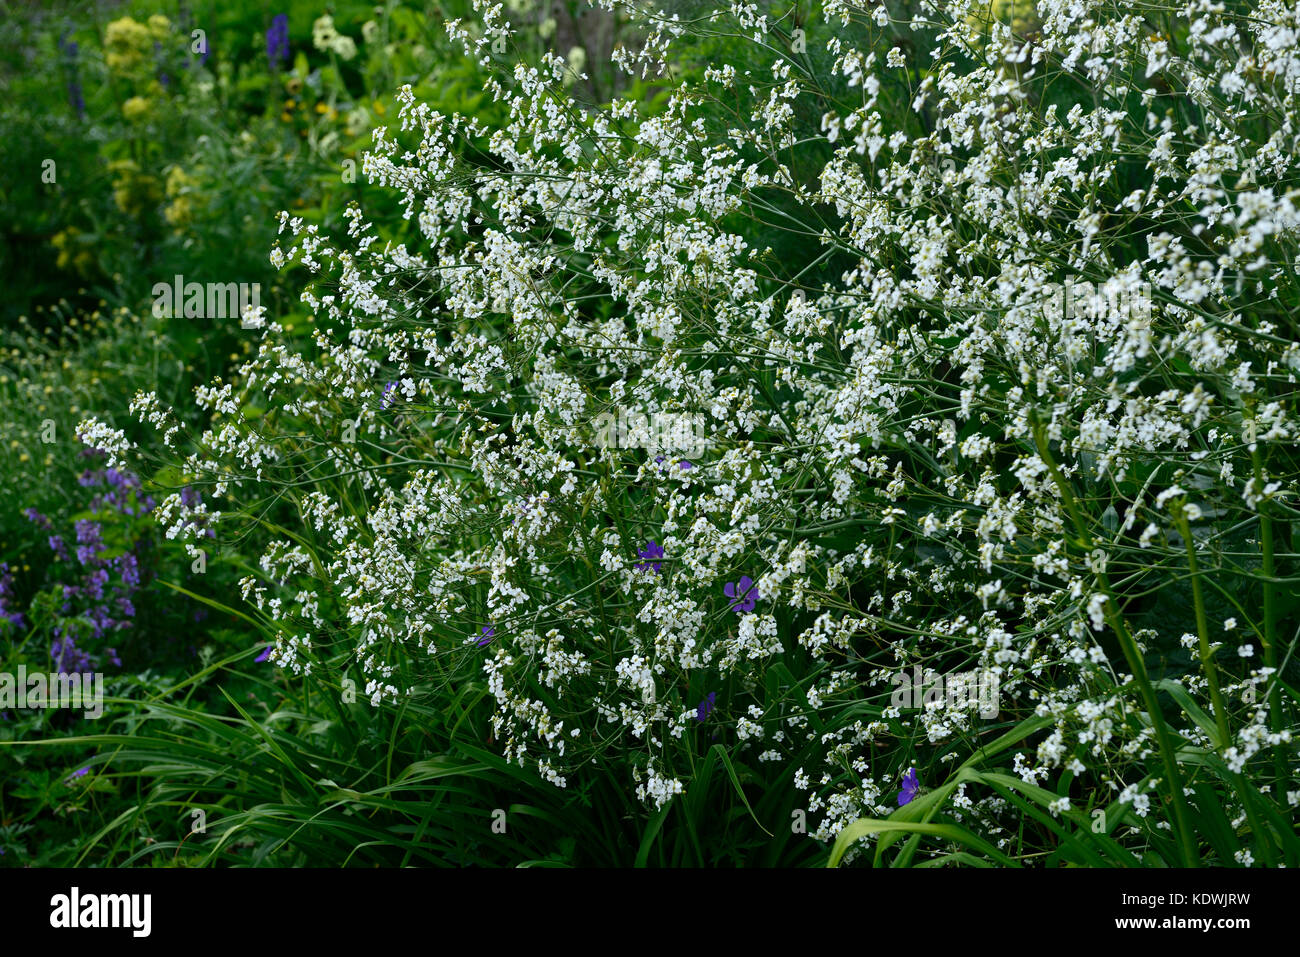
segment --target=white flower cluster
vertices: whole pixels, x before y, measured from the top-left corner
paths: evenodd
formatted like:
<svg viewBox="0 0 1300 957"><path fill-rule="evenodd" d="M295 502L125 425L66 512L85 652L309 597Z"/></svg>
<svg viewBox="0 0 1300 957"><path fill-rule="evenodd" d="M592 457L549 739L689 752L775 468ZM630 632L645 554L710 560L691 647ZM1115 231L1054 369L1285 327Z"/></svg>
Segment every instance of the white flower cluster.
<svg viewBox="0 0 1300 957"><path fill-rule="evenodd" d="M290 667L311 653L311 631L347 634L374 701L397 698L396 666L434 670L482 654L500 747L557 783L592 752L632 754L637 796L658 806L682 791L690 766L681 748L707 745L710 732L794 776L827 839L860 814L887 814L914 735L940 747L997 733L1011 715L1049 722L1009 760L1026 783L1088 773L1098 782L1128 779L1157 752L1141 653L1183 654L1185 694L1219 715L1218 670L1241 666L1205 655L1189 608L1188 561L1226 583L1273 516L1294 513L1297 343L1297 201L1298 11L1270 0L1239 16L1205 0L1179 7L1191 30L1157 37L1130 3L1040 1L1031 36L982 20L974 0L922 3L912 23L892 24L886 9L829 2L821 41L834 67L820 77L783 53L763 6L720 7L707 29L762 38L767 72L717 66L655 107L629 98L589 110L573 102L562 61L519 65L487 86L509 116L501 128L435 112L402 88L399 131L378 129L363 171L398 194L419 248L381 240L356 209L342 245L286 212L273 261L317 276L302 298L318 320L312 348L294 351L273 321L236 379L199 395L219 417L183 465L241 504L272 503L302 524L302 537L268 543L256 603L270 587L289 600L268 612L298 637L278 643L275 661ZM586 439L582 423L625 400L652 414L700 413L709 423L707 455L684 466ZM979 670L999 679L1001 717L987 722L961 702L909 715L888 707L890 674L939 659L953 672ZM683 25L631 3L609 1L646 27L645 44L614 57L630 73L654 73L683 41ZM1293 739L1266 681L1254 716L1223 755L1234 768ZM1242 633L1274 656L1287 636L1256 600L1226 586ZM953 805L998 833L1007 803L963 789ZM506 28L499 7L483 4L483 30L451 29L475 51ZM1163 819L1168 809L1131 784L1119 796L1141 819ZM1181 608L1165 609L1151 596L1177 578ZM753 243L784 229L797 238L783 253ZM1175 719L1171 733L1204 746L1209 738ZM123 442L99 426L82 431L110 450ZM140 404L142 419L167 428L155 401ZM881 99L911 85L906 110ZM1063 795L1051 814L1078 813Z"/></svg>

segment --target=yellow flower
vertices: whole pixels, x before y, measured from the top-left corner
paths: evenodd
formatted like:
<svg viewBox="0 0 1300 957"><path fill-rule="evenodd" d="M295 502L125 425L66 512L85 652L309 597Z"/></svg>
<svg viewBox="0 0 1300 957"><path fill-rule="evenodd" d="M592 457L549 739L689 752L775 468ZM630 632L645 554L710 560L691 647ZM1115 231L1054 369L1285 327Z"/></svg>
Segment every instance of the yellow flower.
<svg viewBox="0 0 1300 957"><path fill-rule="evenodd" d="M139 167L133 160L127 159L112 160L108 165L109 170L114 176L115 185L129 180L133 175L139 171Z"/></svg>
<svg viewBox="0 0 1300 957"><path fill-rule="evenodd" d="M109 23L106 28L105 39L105 45L125 49L141 50L145 48L149 40L149 29L128 16Z"/></svg>
<svg viewBox="0 0 1300 957"><path fill-rule="evenodd" d="M61 270L71 269L83 276L89 275L94 264L93 255L85 244L77 242L80 231L70 226L51 237L51 243L58 251L56 265Z"/></svg>
<svg viewBox="0 0 1300 957"><path fill-rule="evenodd" d="M986 14L972 14L967 21L968 25L975 27L989 27L995 20L1009 25L1014 34L1024 36L1037 32L1041 27L1034 0L991 0Z"/></svg>
<svg viewBox="0 0 1300 957"><path fill-rule="evenodd" d="M170 21L164 16L160 14L154 14L148 18L148 27L153 39L161 41L166 38L170 31L171 27Z"/></svg>
<svg viewBox="0 0 1300 957"><path fill-rule="evenodd" d="M56 263L58 269L62 270L67 268L72 260L68 247L69 242L73 239L77 231L72 227L68 227L52 236L51 243L59 252Z"/></svg>
<svg viewBox="0 0 1300 957"><path fill-rule="evenodd" d="M123 114L128 121L134 122L142 119L149 113L150 107L150 101L144 97L138 96L133 96L124 102L122 108Z"/></svg>
<svg viewBox="0 0 1300 957"><path fill-rule="evenodd" d="M141 174L138 166L134 161L127 159L114 161L109 164L110 171L113 175L113 192L115 201L121 211L129 215L137 215L147 206L156 204L163 198L161 185L156 177Z"/></svg>
<svg viewBox="0 0 1300 957"><path fill-rule="evenodd" d="M177 227L176 232L181 232L180 228L189 223L193 217L193 204L189 196L179 196L170 204L164 208L163 215L168 224Z"/></svg>
<svg viewBox="0 0 1300 957"><path fill-rule="evenodd" d="M174 197L179 195L184 191L197 185L197 180L191 177L179 166L173 166L168 174L166 182L166 193L168 197Z"/></svg>
<svg viewBox="0 0 1300 957"><path fill-rule="evenodd" d="M143 54L153 46L149 28L128 16L110 23L106 26L104 45L106 53L105 62L111 71L122 73L132 72L145 62Z"/></svg>
<svg viewBox="0 0 1300 957"><path fill-rule="evenodd" d="M189 175L179 166L173 166L167 176L165 188L166 195L173 200L162 212L166 222L176 228L177 233L182 232L181 228L192 221L195 204L191 191L198 185L198 181Z"/></svg>

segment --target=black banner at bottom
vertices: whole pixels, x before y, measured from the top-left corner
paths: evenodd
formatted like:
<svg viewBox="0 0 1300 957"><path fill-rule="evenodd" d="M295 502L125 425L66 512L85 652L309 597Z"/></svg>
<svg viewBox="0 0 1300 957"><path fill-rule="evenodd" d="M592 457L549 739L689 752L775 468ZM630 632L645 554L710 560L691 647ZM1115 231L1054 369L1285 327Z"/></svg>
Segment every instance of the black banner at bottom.
<svg viewBox="0 0 1300 957"><path fill-rule="evenodd" d="M0 911L6 945L39 938L111 941L129 947L147 942L316 946L372 946L389 934L418 934L436 942L457 931L502 947L517 933L523 946L537 946L540 928L585 940L626 940L629 925L664 930L677 912L692 917L672 934L689 947L695 922L723 923L729 948L748 939L770 944L775 920L787 933L863 926L912 936L919 948L928 936L976 939L991 930L1048 931L1082 941L1139 936L1149 941L1169 934L1181 942L1189 933L1225 942L1256 931L1285 932L1296 920L1291 907L1300 885L1296 872L1284 870L1023 870L908 871L884 870L654 872L426 870L27 870L0 871Z"/></svg>

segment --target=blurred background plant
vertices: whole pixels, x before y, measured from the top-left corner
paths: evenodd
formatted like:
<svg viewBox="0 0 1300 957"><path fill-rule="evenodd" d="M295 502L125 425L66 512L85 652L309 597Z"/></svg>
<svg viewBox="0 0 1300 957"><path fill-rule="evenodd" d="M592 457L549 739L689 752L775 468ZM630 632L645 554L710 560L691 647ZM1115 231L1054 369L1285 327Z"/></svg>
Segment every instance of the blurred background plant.
<svg viewBox="0 0 1300 957"><path fill-rule="evenodd" d="M42 4L0 0L0 272L7 294L0 309L0 670L102 668L112 702L101 725L66 712L20 711L0 714L0 866L148 860L340 863L347 859L359 816L346 806L320 813L317 793L266 756L252 722L262 721L354 785L383 786L376 768L443 755L449 740L352 709L334 724L322 717L322 689L272 676L262 625L220 600L247 571L248 543L213 543L201 574L193 557L153 526L151 505L165 494L204 495L177 471L141 476L108 467L76 441L75 424L89 413L113 422L146 447L153 439L124 413L132 394L146 389L183 408L188 393L249 355L253 341L236 321L152 315L152 289L157 282L259 283L261 304L306 342L315 318L298 300L298 278L272 270L268 260L282 208L337 227L349 202L365 205L385 237L404 242L413 232L391 192L370 188L360 166L372 129L392 121L394 89L407 82L435 106L499 121L504 114L484 93L485 68L448 42L443 20L470 14L471 2L253 2L52 0ZM574 67L570 88L593 104L626 88L607 56L626 19L572 0L551 4L522 0L509 8L530 57L551 48ZM466 735L481 728L486 712L464 703L451 796L465 820L527 792L527 779ZM223 808L289 802L289 811L250 811L243 836L216 855L172 847L177 787ZM518 848L479 849L428 816L428 775L411 777L368 810L394 816L393 841L430 829L447 841L448 862L513 860ZM590 860L574 848L579 812L560 822L563 798L540 786L537 819L550 829L527 852L540 859ZM275 849L267 834L287 836L317 817L320 837L296 850ZM112 750L96 751L92 738L111 729L123 735ZM400 861L406 854L377 850L356 859ZM233 790L217 769L239 774L247 791ZM503 62L521 52L513 47L492 54Z"/></svg>

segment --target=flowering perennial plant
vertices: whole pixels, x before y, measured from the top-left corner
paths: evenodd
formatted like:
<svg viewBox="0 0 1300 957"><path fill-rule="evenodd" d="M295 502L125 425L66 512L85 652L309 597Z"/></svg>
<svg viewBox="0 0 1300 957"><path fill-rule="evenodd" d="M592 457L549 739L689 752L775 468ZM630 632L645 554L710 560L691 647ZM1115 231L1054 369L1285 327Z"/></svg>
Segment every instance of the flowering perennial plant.
<svg viewBox="0 0 1300 957"><path fill-rule="evenodd" d="M354 206L344 240L286 212L273 263L307 272L316 336L304 349L268 320L255 356L232 378L197 390L213 426L189 438L154 394L132 404L227 507L211 515L170 496L156 510L171 535L201 536L212 522L241 535L277 507L282 517L243 593L282 633L271 659L290 672L358 670L376 706L452 673L484 620L501 628L482 661L500 747L562 787L589 762L623 759L638 796L657 807L689 788L705 687L733 754L779 764L828 841L861 816L944 813L1000 853L1028 801L1042 801L1044 827L1089 829L1088 809L1108 806L1114 841L1195 861L1193 770L1213 769L1233 833L1275 862L1296 806L1295 640L1296 374L1300 366L1297 277L1300 8L1280 3L1044 1L997 16L974 0L859 5L829 0L797 22L789 6L723 2L678 18L637 2L604 1L641 27L641 42L613 56L630 75L663 78L705 38L748 37L745 66L717 61L655 102L577 103L560 56L501 68L487 91L510 111L502 128L434 112L401 89L400 130L378 129L364 173L397 192L413 229L407 242L385 241ZM708 451L680 468L663 468L643 451L591 443L588 422L623 405L706 420ZM914 666L997 676L999 717L983 720L965 699L904 716L888 702L891 676ZM480 23L447 26L482 62L510 29L499 6L480 3ZM380 412L400 391L401 423Z"/></svg>
<svg viewBox="0 0 1300 957"><path fill-rule="evenodd" d="M89 518L74 519L72 541L55 532L52 520L31 507L24 512L28 520L49 533L47 543L60 580L36 604L48 608L51 619L51 658L56 673L83 673L109 663L120 668L123 663L116 647L104 647L132 627L136 615L135 596L142 583L141 557L148 544L140 520L152 510L154 499L142 493L139 477L110 468L85 468L77 479L80 487L96 490L88 506ZM101 450L86 448L81 455L92 460L103 457Z"/></svg>

